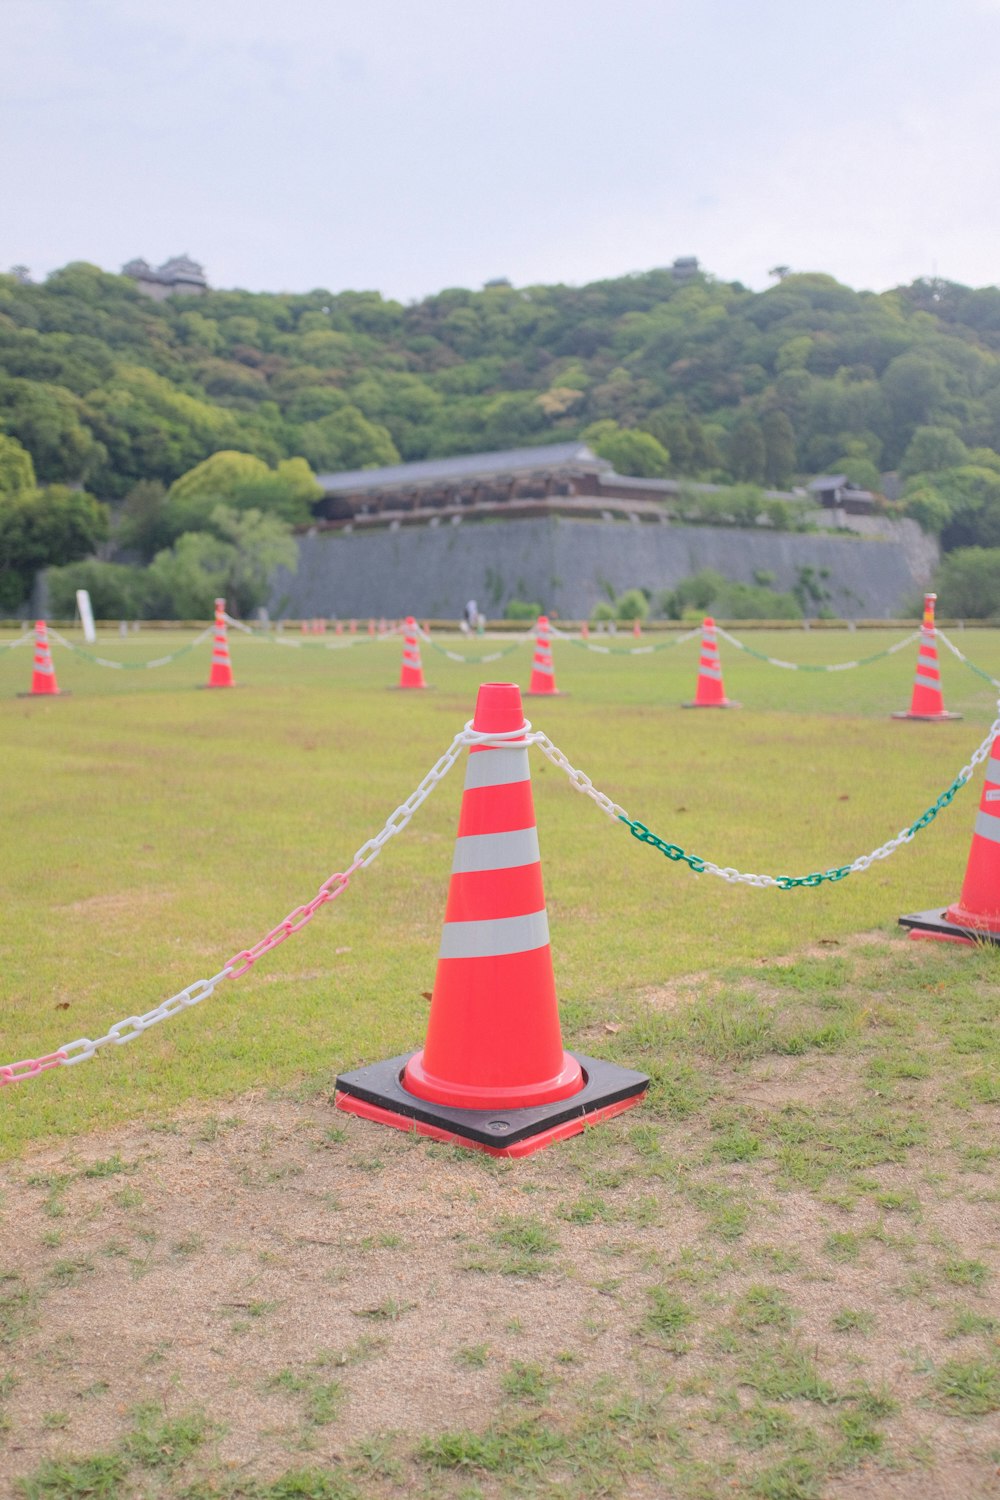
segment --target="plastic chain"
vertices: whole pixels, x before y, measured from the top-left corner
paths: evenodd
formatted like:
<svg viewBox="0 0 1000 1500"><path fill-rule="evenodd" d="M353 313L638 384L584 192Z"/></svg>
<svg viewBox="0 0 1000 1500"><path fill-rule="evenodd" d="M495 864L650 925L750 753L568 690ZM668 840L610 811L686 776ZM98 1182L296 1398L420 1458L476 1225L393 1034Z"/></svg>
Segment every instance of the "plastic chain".
<svg viewBox="0 0 1000 1500"><path fill-rule="evenodd" d="M616 647L601 645L591 641L586 641L558 630L554 627L550 627L553 639L589 651L594 654L636 656L653 654L685 643L701 635L700 624L696 629L681 634L666 641L635 647Z"/></svg>
<svg viewBox="0 0 1000 1500"><path fill-rule="evenodd" d="M915 630L903 640L882 651L859 659L841 663L829 664L800 664L773 657L757 651L734 636L722 627L716 625L717 634L725 639L731 645L756 659L779 668L795 671L823 673L844 671L870 664L888 658L903 649L917 639L921 632Z"/></svg>
<svg viewBox="0 0 1000 1500"><path fill-rule="evenodd" d="M354 873L372 863L389 840L401 831L456 761L464 748L471 745L499 747L516 740L519 745L535 743L541 737L533 734L527 720L520 730L490 735L473 730L470 720L406 801L391 814L380 833L358 848L347 870L328 876L310 902L298 907L251 948L236 953L213 978L198 980L141 1015L132 1015L112 1025L104 1035L96 1039L79 1038L42 1057L0 1066L0 1087L37 1077L43 1072L59 1066L73 1066L90 1058L104 1045L126 1045L154 1025L210 997L219 984L247 973L257 960L303 928L322 906L336 899L346 890Z"/></svg>
<svg viewBox="0 0 1000 1500"><path fill-rule="evenodd" d="M1000 689L1000 681L994 678L973 663L961 651L942 631L938 630L937 634L939 639L943 642L956 658L978 677L991 685L996 689Z"/></svg>
<svg viewBox="0 0 1000 1500"><path fill-rule="evenodd" d="M50 628L49 635L61 645L92 663L107 668L122 670L145 670L159 667L170 663L188 654L212 634L214 627L209 627L192 641L169 655L144 662L122 662L103 658L87 651L64 637L54 629Z"/></svg>
<svg viewBox="0 0 1000 1500"><path fill-rule="evenodd" d="M456 651L448 651L447 646L441 646L417 625L417 633L421 640L434 651L439 651L443 655L447 655L448 661L459 661L464 666L479 666L486 661L497 661L514 651L519 651L527 640L531 640L532 630L525 636L519 636L514 642L498 651L490 651L488 655L481 655L481 657L465 657Z"/></svg>
<svg viewBox="0 0 1000 1500"><path fill-rule="evenodd" d="M867 870L874 862L887 858L932 822L941 811L951 803L957 793L971 778L977 765L987 759L995 739L1000 732L1000 717L998 717L966 766L960 771L951 784L918 819L880 847L846 865L798 877L745 874L730 868L722 868L661 839L642 823L619 812L619 818L639 842L652 846L673 862L683 861L696 873L713 874L731 882L788 890L799 888L816 888L826 883L836 883L850 875Z"/></svg>

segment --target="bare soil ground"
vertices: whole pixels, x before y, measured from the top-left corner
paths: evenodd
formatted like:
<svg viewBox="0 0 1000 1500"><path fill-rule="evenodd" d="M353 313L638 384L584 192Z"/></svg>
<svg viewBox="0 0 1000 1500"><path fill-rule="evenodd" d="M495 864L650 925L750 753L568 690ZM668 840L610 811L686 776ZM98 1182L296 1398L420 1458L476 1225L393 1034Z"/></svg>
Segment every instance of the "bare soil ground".
<svg viewBox="0 0 1000 1500"><path fill-rule="evenodd" d="M788 1123L851 1099L860 1088L857 1056L813 1051L718 1066L712 1107L665 1118L647 1107L516 1165L429 1143L335 1112L327 1092L305 1099L251 1094L214 1113L191 1112L82 1139L75 1148L38 1151L3 1169L0 1229L0 1413L4 1495L352 1496L453 1495L876 1497L934 1500L1000 1495L1000 1373L998 1369L1000 1216L987 1122L937 1111L933 1083L916 1077L904 1097L921 1139L843 1186L800 1182L748 1145L755 1118Z"/></svg>

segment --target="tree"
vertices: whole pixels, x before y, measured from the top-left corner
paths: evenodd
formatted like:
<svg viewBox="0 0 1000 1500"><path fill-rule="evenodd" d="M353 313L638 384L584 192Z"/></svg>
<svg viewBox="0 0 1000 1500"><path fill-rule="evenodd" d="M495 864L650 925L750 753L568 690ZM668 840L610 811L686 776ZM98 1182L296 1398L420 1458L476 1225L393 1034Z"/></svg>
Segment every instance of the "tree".
<svg viewBox="0 0 1000 1500"><path fill-rule="evenodd" d="M46 567L62 565L86 557L108 534L108 508L85 492L71 490L62 486L53 486L44 490L24 491L0 496L0 608L15 609L28 597L36 571Z"/></svg>
<svg viewBox="0 0 1000 1500"><path fill-rule="evenodd" d="M36 491L37 485L35 471L31 456L16 439L0 434L0 499L31 495Z"/></svg>
<svg viewBox="0 0 1000 1500"><path fill-rule="evenodd" d="M44 482L75 482L87 477L107 458L107 452L83 421L84 403L61 386L24 380L12 380L0 386L0 427L19 440L31 453L38 477Z"/></svg>
<svg viewBox="0 0 1000 1500"><path fill-rule="evenodd" d="M621 428L615 421L607 420L593 425L584 435L599 456L611 462L616 471L624 475L643 477L662 477L669 472L670 455L661 442L650 433L638 430Z"/></svg>
<svg viewBox="0 0 1000 1500"><path fill-rule="evenodd" d="M210 516L211 531L188 532L178 538L172 547L157 554L149 568L150 607L165 618L205 618L211 614L214 598L225 597L235 613L246 614L268 599L270 574L280 565L294 572L297 561L297 549L288 527L277 518L251 509L242 513L219 505Z"/></svg>
<svg viewBox="0 0 1000 1500"><path fill-rule="evenodd" d="M147 562L170 541L170 528L165 516L166 489L159 480L147 480L134 485L125 498L119 520L116 540L120 548L138 551L143 562Z"/></svg>
<svg viewBox="0 0 1000 1500"><path fill-rule="evenodd" d="M291 524L305 523L311 516L310 503L321 496L322 491L304 458L282 460L273 471L260 459L248 453L222 449L177 479L167 494L161 517L168 541L186 532L210 529L212 515L218 505L225 504L240 510L254 509L268 512Z"/></svg>
<svg viewBox="0 0 1000 1500"><path fill-rule="evenodd" d="M297 432L300 451L316 471L344 471L390 465L399 462L399 454L387 430L379 424L371 422L353 405L347 405L328 416L302 425Z"/></svg>
<svg viewBox="0 0 1000 1500"><path fill-rule="evenodd" d="M905 479L917 474L931 474L946 469L958 467L969 462L969 453L967 447L952 429L938 426L923 426L916 429L908 445L900 465L900 474Z"/></svg>
<svg viewBox="0 0 1000 1500"><path fill-rule="evenodd" d="M962 618L986 619L1000 617L1000 548L971 547L958 549L943 559L935 579L939 609L942 614Z"/></svg>
<svg viewBox="0 0 1000 1500"><path fill-rule="evenodd" d="M735 480L758 484L764 480L767 457L764 436L759 423L754 418L747 416L740 419L729 434L726 446L726 461L729 472Z"/></svg>
<svg viewBox="0 0 1000 1500"><path fill-rule="evenodd" d="M146 569L139 567L89 559L62 567L50 569L46 575L51 613L56 618L72 618L75 611L77 590L86 589L90 597L95 618L105 620L143 617L149 590Z"/></svg>
<svg viewBox="0 0 1000 1500"><path fill-rule="evenodd" d="M794 429L788 415L778 407L766 411L760 419L760 426L765 449L764 480L773 487L784 488L790 483L796 467L796 442Z"/></svg>

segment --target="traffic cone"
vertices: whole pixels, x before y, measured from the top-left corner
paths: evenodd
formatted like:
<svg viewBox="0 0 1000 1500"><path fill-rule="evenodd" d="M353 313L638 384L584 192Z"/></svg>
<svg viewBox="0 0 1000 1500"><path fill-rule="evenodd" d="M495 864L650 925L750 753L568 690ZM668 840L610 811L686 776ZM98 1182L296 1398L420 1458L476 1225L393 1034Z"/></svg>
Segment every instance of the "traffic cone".
<svg viewBox="0 0 1000 1500"><path fill-rule="evenodd" d="M335 634L340 637L343 633L343 624L341 620L337 620L335 626Z"/></svg>
<svg viewBox="0 0 1000 1500"><path fill-rule="evenodd" d="M551 642L550 625L547 617L541 614L538 618L536 629L536 644L529 687L526 696L553 696L562 695L556 687Z"/></svg>
<svg viewBox="0 0 1000 1500"><path fill-rule="evenodd" d="M973 944L978 941L1000 945L1000 735L993 742L974 830L965 876L959 900L945 909L936 909L900 917L899 923L910 930L910 938Z"/></svg>
<svg viewBox="0 0 1000 1500"><path fill-rule="evenodd" d="M69 696L68 692L60 692L54 670L45 620L38 620L35 626L35 650L30 692L17 694L21 698L36 696Z"/></svg>
<svg viewBox="0 0 1000 1500"><path fill-rule="evenodd" d="M642 633L639 619L637 617L634 621L632 634L636 638L640 638Z"/></svg>
<svg viewBox="0 0 1000 1500"><path fill-rule="evenodd" d="M235 686L229 653L224 599L216 599L215 604L215 621L212 656L209 680L205 687L212 688L223 688Z"/></svg>
<svg viewBox="0 0 1000 1500"><path fill-rule="evenodd" d="M427 685L423 676L418 633L414 617L407 617L404 638L404 644L399 684L399 689L425 689Z"/></svg>
<svg viewBox="0 0 1000 1500"><path fill-rule="evenodd" d="M349 635L354 636L357 632L357 620L353 617L349 622Z"/></svg>
<svg viewBox="0 0 1000 1500"><path fill-rule="evenodd" d="M936 644L935 608L936 594L930 593L925 596L918 657L910 709L891 714L894 719L940 722L959 720L962 715L945 711L944 706Z"/></svg>
<svg viewBox="0 0 1000 1500"><path fill-rule="evenodd" d="M368 635L373 638L376 632L374 619L370 618L368 624Z"/></svg>
<svg viewBox="0 0 1000 1500"><path fill-rule="evenodd" d="M564 1051L558 1014L526 744L516 738L525 727L520 691L514 684L485 684L480 688L472 728L485 734L511 735L502 746L474 746L469 753L456 846L425 1046L419 1051L339 1076L334 1100L339 1108L394 1127L480 1149L497 1156L523 1156L638 1103L649 1082L645 1075Z"/></svg>
<svg viewBox="0 0 1000 1500"><path fill-rule="evenodd" d="M706 617L703 622L703 633L695 700L681 705L686 708L737 708L741 705L725 696L714 619Z"/></svg>
<svg viewBox="0 0 1000 1500"><path fill-rule="evenodd" d="M587 621L583 621L581 625L581 636L584 641L589 640L589 625Z"/></svg>

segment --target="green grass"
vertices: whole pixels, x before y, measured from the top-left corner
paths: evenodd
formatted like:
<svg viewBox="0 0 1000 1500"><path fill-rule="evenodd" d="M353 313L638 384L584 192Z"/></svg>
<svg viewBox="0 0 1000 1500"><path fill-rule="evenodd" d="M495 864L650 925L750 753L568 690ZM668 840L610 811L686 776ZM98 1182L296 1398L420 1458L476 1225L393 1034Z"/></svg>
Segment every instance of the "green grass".
<svg viewBox="0 0 1000 1500"><path fill-rule="evenodd" d="M425 696L385 692L398 673L398 642L338 652L287 650L233 636L238 693L197 693L208 664L196 653L156 672L112 673L58 651L57 668L74 697L49 703L17 701L28 658L20 651L0 654L8 855L4 869L7 945L0 985L9 1060L38 1055L146 1009L219 966L314 893L410 792L471 712L480 673L428 652L428 674L439 690ZM799 873L852 859L915 819L962 766L992 715L991 691L956 663L943 663L947 698L967 722L926 728L887 721L887 711L907 701L914 667L906 653L850 674L783 673L724 649L729 690L748 706L738 715L691 715L678 710L694 678L691 649L611 660L557 645L557 670L570 697L528 705L535 721L603 788L664 837L736 868ZM320 1065L329 1071L419 1043L426 1014L420 993L431 986L461 786L455 773L344 896L252 973L127 1047L0 1094L0 1151L136 1116L158 1119L186 1097L223 1101L264 1080L278 1085ZM534 782L563 1013L570 1026L587 1022L624 980L632 992L693 970L719 967L894 923L897 913L950 899L959 891L974 809L968 792L910 847L866 874L815 892L762 892L692 877L618 831L536 754ZM692 1023L707 1057L751 1058L774 1041L767 1008L738 993L730 1017L703 1013ZM754 633L754 646L803 661L842 660L887 643L882 634ZM140 661L166 652L179 638L149 633L101 644L105 654ZM697 1081L663 1059L660 1077L681 1111L697 1100ZM1000 641L989 631L967 631L962 646L989 670L1000 671ZM809 1036L790 1026L780 1040L787 1049L823 1045L820 1025ZM528 647L503 663L503 672L524 680ZM970 1070L969 1092L986 1087L984 1070Z"/></svg>
<svg viewBox="0 0 1000 1500"><path fill-rule="evenodd" d="M420 1226L373 1215L342 1247L407 1269L407 1279L350 1293L358 1341L338 1354L285 1346L253 1380L283 1414L264 1480L220 1463L211 1414L143 1406L88 1458L76 1438L106 1390L70 1384L34 1420L54 1456L19 1481L18 1500L124 1500L133 1493L190 1500L350 1500L408 1492L452 1499L664 1493L695 1500L731 1493L770 1500L819 1498L839 1473L919 1461L893 1424L901 1406L911 1429L990 1417L999 1408L993 1242L962 1229L962 1207L996 1203L997 951L887 943L898 913L951 900L961 887L978 786L891 860L820 891L762 892L690 875L617 830L537 755L533 773L565 1041L649 1072L654 1083L643 1109L522 1163L502 1162L329 1120L335 1070L417 1045L424 1033L461 789L457 770L336 905L212 999L83 1065L0 1091L0 1153L15 1159L35 1143L73 1142L59 1166L8 1168L38 1217L28 1239L38 1264L0 1277L0 1431L14 1432L38 1346L58 1369L86 1353L60 1344L51 1318L71 1298L83 1306L109 1276L197 1275L218 1250L208 1225L159 1218L156 1159L230 1157L246 1191L295 1196L328 1167L314 1204L324 1224L342 1223L357 1193L378 1201L405 1151L460 1192L469 1210L443 1251L458 1297L493 1308L492 1320L456 1326L444 1351L451 1378L475 1383L482 1411L436 1426L342 1442L340 1420L359 1398L359 1364L407 1349L441 1289L408 1279L425 1246ZM152 1006L267 931L384 823L471 713L477 673L428 655L433 695L393 695L398 645L298 653L234 639L240 693L194 693L192 658L156 674L113 674L68 661L73 698L48 705L0 698L10 832L0 993L8 1058L30 1056ZM683 715L693 656L607 660L556 647L560 683L572 694L528 712L596 783L667 838L740 869L799 872L847 860L912 822L965 761L991 717L990 693L945 661L946 696L967 722L937 727L889 724L883 713L907 701L913 661L828 677L778 673L724 650L728 690L750 706L736 716ZM222 1285L214 1304L223 1338L275 1343L298 1295L292 1282L279 1304ZM312 1111L300 1158L265 1134L248 1149L243 1092ZM913 1352L917 1394L880 1387L884 1341L904 1352L915 1303L934 1347ZM807 661L862 654L859 636L752 636L753 644ZM158 1133L143 1147L88 1143L88 1130L141 1119ZM541 1348L526 1301L551 1290L568 1319ZM143 1351L155 1392L168 1391L176 1352L168 1340ZM970 631L962 645L1000 673L1000 638ZM315 1295L339 1299L340 1262L319 1272ZM165 643L143 636L108 653L159 654ZM0 660L0 692L18 687L16 654ZM186 1100L205 1101L195 1122L173 1113Z"/></svg>

